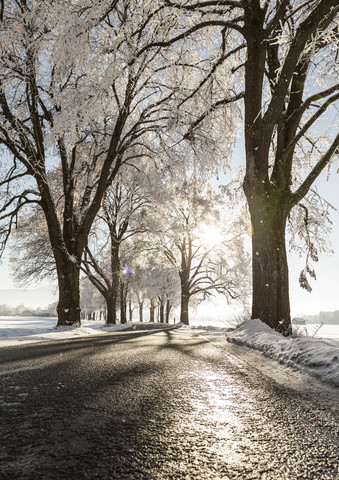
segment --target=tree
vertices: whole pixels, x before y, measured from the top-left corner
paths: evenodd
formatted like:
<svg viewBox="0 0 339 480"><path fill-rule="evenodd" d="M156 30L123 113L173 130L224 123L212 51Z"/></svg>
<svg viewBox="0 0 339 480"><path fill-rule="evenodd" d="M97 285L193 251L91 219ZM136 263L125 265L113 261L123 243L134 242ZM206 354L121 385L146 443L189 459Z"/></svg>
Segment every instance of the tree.
<svg viewBox="0 0 339 480"><path fill-rule="evenodd" d="M80 324L79 281L80 264L92 224L99 210L104 193L123 164L138 163L140 159L152 159L159 146L159 135L169 121L170 102L175 93L166 80L174 65L179 65L182 51L171 51L167 60L162 51L167 45L164 39L176 25L155 2L129 0L93 2L68 0L62 3L19 0L10 0L2 4L0 76L0 147L2 152L0 186L1 251L21 216L29 214L31 206L39 205L45 216L49 239L55 262L59 286L58 325Z"/></svg>
<svg viewBox="0 0 339 480"><path fill-rule="evenodd" d="M136 298L138 306L140 323L144 321L144 307L146 300L149 300L150 314L151 321L155 319L155 310L158 305L160 310L164 310L163 317L160 312L160 322L162 317L168 324L169 315L171 308L178 305L179 296L179 284L177 274L171 265L164 262L164 259L154 247L154 240L149 232L145 232L136 243L134 248L130 251L128 266L129 264L131 271L128 284L130 297ZM154 209L148 210L149 218L154 217Z"/></svg>
<svg viewBox="0 0 339 480"><path fill-rule="evenodd" d="M148 254L147 262L148 266L148 271L146 289L150 304L150 321L155 321L155 311L158 306L159 312L159 319L160 323L169 323L169 316L171 308L180 301L180 297L179 293L180 289L177 273L171 264L166 264L163 260L162 255L159 255L157 251L152 254Z"/></svg>
<svg viewBox="0 0 339 480"><path fill-rule="evenodd" d="M103 314L105 318L105 302L104 298L100 293L88 279L87 277L83 277L80 282L81 288L81 304L82 318L86 319L95 320L98 312L100 312L100 320Z"/></svg>
<svg viewBox="0 0 339 480"><path fill-rule="evenodd" d="M285 240L286 222L291 211L306 196L315 180L338 152L339 138L335 124L325 138L323 133L316 134L312 127L339 101L337 48L338 40L338 16L339 6L337 0L287 0L273 1L249 0L191 1L187 2L165 0L166 5L183 14L183 22L189 18L186 30L187 35L194 31L207 29L206 36L220 38L219 48L211 53L212 66L201 85L218 81L218 69L224 67L224 58L233 58L233 67L229 69L229 76L243 74L243 78L233 95L233 100L242 97L244 101L244 132L246 155L246 172L244 180L244 190L247 198L252 224L252 273L253 285L252 318L259 318L270 326L287 335L291 332L288 269ZM186 138L194 138L194 128L205 121L223 103L221 98L208 104L206 111L198 117L186 134ZM231 100L227 90L223 100ZM194 21L187 12L194 13Z"/></svg>
<svg viewBox="0 0 339 480"><path fill-rule="evenodd" d="M155 240L154 248L159 250L176 271L180 281L181 303L180 322L189 325L189 303L191 298L195 296L202 300L216 292L224 295L229 299L244 299L248 294L248 285L246 281L246 271L247 261L243 246L243 236L245 229L242 220L235 222L226 221L225 216L226 205L223 197L215 192L207 182L202 180L186 180L164 186L161 195L162 201L166 198L166 203L158 205L153 233Z"/></svg>
<svg viewBox="0 0 339 480"><path fill-rule="evenodd" d="M85 249L82 265L82 269L93 284L105 298L107 309L107 324L115 324L118 293L120 289L121 296L120 309L121 317L124 317L124 301L126 294L126 272L121 267L121 247L134 236L143 233L145 228L142 224L142 217L149 204L148 195L143 192L137 175L128 175L126 171L124 176L118 175L113 184L105 193L101 209L98 215L95 227L89 243ZM95 254L91 245L95 246L97 253Z"/></svg>
<svg viewBox="0 0 339 480"><path fill-rule="evenodd" d="M144 266L139 264L138 260L134 258L134 262L132 267L133 274L130 279L129 290L130 288L130 295L136 299L138 307L139 322L144 322L143 308L144 310L144 302L146 297L147 291L146 284L148 276L148 270Z"/></svg>

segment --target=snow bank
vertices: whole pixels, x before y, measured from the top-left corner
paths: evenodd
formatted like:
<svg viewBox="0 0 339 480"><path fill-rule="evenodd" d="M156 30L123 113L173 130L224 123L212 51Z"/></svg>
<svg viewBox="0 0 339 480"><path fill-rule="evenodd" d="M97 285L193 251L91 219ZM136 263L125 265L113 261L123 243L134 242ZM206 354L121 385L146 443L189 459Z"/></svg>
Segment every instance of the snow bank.
<svg viewBox="0 0 339 480"><path fill-rule="evenodd" d="M312 338L307 337L301 338L290 337L286 338L259 320L255 319L253 320L248 320L230 332L225 333L227 340L242 345L262 351L264 355L294 368L301 369L319 377L323 380L339 386L339 340L332 339Z"/></svg>

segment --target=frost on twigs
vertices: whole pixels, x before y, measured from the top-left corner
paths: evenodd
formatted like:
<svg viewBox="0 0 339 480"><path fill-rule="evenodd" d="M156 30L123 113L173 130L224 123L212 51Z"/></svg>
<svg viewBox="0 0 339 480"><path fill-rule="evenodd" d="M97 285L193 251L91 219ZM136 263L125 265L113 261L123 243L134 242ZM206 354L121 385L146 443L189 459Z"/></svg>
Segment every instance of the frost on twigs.
<svg viewBox="0 0 339 480"><path fill-rule="evenodd" d="M311 293L312 289L308 281L306 274L306 269L302 270L299 276L299 282L300 286L306 290L310 293Z"/></svg>
<svg viewBox="0 0 339 480"><path fill-rule="evenodd" d="M295 206L290 215L288 226L288 232L290 236L290 250L298 252L299 257L305 257L305 268L300 272L299 281L300 286L310 292L312 291L309 281L310 278L316 280L316 273L313 264L319 262L319 255L326 253L333 253L332 246L329 237L332 226L332 222L330 218L330 214L334 207L319 195L315 189L312 189L302 202Z"/></svg>

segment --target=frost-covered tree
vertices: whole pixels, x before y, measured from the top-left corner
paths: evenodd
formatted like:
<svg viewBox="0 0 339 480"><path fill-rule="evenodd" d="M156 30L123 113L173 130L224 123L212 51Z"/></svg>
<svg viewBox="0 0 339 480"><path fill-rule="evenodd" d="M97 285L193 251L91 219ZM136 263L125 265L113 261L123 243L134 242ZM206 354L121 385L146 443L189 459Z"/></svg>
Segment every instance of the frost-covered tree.
<svg viewBox="0 0 339 480"><path fill-rule="evenodd" d="M150 317L155 318L155 310L158 305L161 311L160 316L168 324L171 308L177 306L180 297L179 292L180 288L177 275L173 268L164 261L164 258L155 251L154 246L154 241L148 232L144 233L130 250L128 264L130 268L130 273L128 286L130 298L138 305L139 317L140 322L144 322L144 310L147 304L150 308ZM149 215L153 216L152 210L149 210Z"/></svg>
<svg viewBox="0 0 339 480"><path fill-rule="evenodd" d="M99 313L101 319L106 317L107 312L105 309L105 299L89 280L87 277L82 277L80 284L80 302L82 317L88 319L95 320Z"/></svg>
<svg viewBox="0 0 339 480"><path fill-rule="evenodd" d="M121 250L128 242L133 241L133 237L146 231L142 221L145 211L149 206L149 200L147 195L140 185L141 176L126 172L124 175L118 175L113 184L106 192L103 199L102 205L89 238L89 243L85 249L82 264L82 269L88 278L104 297L107 305L107 324L116 324L116 312L119 289L124 297L124 287L126 282L121 281L127 276L121 264Z"/></svg>
<svg viewBox="0 0 339 480"><path fill-rule="evenodd" d="M159 321L162 323L169 323L169 318L170 312L173 306L177 306L180 302L180 285L178 279L177 273L171 264L165 262L163 256L152 253L147 255L147 272L146 285L145 285L150 307L150 321L155 321L155 312L157 307L159 310Z"/></svg>
<svg viewBox="0 0 339 480"><path fill-rule="evenodd" d="M244 300L249 293L248 270L248 260L244 250L243 237L246 228L241 218L233 223L230 219L231 215L227 209L227 205L223 196L215 191L209 183L201 180L183 180L164 185L161 195L161 200L153 214L153 223L152 231L154 242L151 248L158 250L175 270L180 284L181 308L180 321L189 325L189 303L192 296L202 300L216 292L222 294L228 299L234 299Z"/></svg>
<svg viewBox="0 0 339 480"><path fill-rule="evenodd" d="M138 307L139 322L144 322L144 303L147 296L147 289L146 285L148 274L148 270L141 265L139 261L134 258L134 262L130 267L132 270L132 274L130 278L129 289L129 294Z"/></svg>
<svg viewBox="0 0 339 480"><path fill-rule="evenodd" d="M80 323L79 282L80 263L90 230L106 190L123 164L138 163L141 158L152 159L162 146L159 135L167 128L174 110L173 103L182 79L172 73L185 67L186 48L171 49L167 37L179 38L176 16L163 6L162 1L136 0L104 0L100 2L68 0L61 2L43 2L36 0L10 0L2 3L0 33L0 142L1 154L0 193L1 249L2 251L19 217L27 215L32 205L39 205L45 216L51 247L55 261L59 288L58 325ZM60 180L55 184L52 176Z"/></svg>
<svg viewBox="0 0 339 480"><path fill-rule="evenodd" d="M334 161L339 145L338 125L334 115L339 98L338 69L338 17L339 5L337 0L201 0L163 0L167 6L182 15L182 22L186 24L186 35L194 31L206 29L206 38L214 37L215 48L203 54L204 60L209 54L213 64L201 85L219 82L218 72L225 67L224 58L231 65L233 58L233 67L229 68L229 76L237 75L238 85L233 94L233 98L243 98L244 116L244 132L246 155L246 172L244 180L244 188L249 207L252 226L252 266L253 288L252 318L259 318L272 327L286 334L291 332L288 269L285 241L286 222L293 208L300 204L321 172ZM213 114L223 100L230 100L230 93L226 88L225 96L207 104L204 113L197 117L185 137L194 139L194 128L207 120L213 123ZM199 88L196 92L200 100ZM325 117L325 126L321 121Z"/></svg>

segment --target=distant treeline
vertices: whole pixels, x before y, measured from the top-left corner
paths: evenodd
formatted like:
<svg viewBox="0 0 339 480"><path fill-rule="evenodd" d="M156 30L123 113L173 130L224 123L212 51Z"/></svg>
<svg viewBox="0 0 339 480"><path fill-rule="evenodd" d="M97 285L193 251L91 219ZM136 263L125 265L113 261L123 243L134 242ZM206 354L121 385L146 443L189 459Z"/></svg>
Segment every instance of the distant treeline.
<svg viewBox="0 0 339 480"><path fill-rule="evenodd" d="M55 316L56 312L54 304L49 306L47 309L36 308L36 309L29 308L22 304L18 306L14 307L9 306L5 304L0 304L0 316L13 316L17 315L26 316Z"/></svg>
<svg viewBox="0 0 339 480"><path fill-rule="evenodd" d="M320 312L319 314L315 315L303 315L303 317L307 322L308 323L312 323L319 324L317 323L332 324L339 324L339 310L337 310L333 312Z"/></svg>

